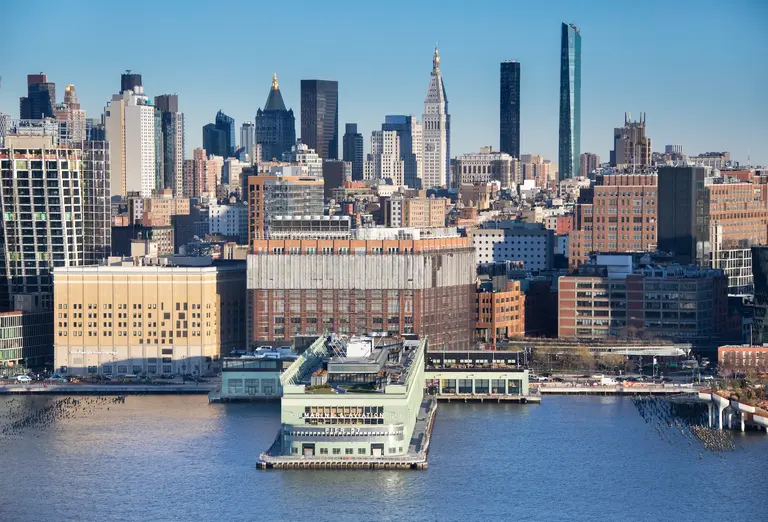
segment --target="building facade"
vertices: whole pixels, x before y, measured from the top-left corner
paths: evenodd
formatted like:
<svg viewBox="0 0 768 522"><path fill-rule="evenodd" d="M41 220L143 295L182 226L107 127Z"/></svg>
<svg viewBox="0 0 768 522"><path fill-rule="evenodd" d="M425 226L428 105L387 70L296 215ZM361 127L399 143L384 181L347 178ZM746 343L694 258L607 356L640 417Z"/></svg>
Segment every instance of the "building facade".
<svg viewBox="0 0 768 522"><path fill-rule="evenodd" d="M136 91L126 90L119 94L113 95L105 110L105 123L106 139L110 144L111 189L113 195L125 196L129 192L140 192L145 197L150 197L156 186L156 128L155 107L151 105L141 86L136 86Z"/></svg>
<svg viewBox="0 0 768 522"><path fill-rule="evenodd" d="M475 251L476 264L487 263L501 263L509 261L517 264L522 268L530 270L547 270L552 268L555 244L554 234L552 230L548 230L539 223L528 223L510 221L488 222L481 228L467 230Z"/></svg>
<svg viewBox="0 0 768 522"><path fill-rule="evenodd" d="M322 177L323 173L323 161L317 152L299 140L291 147L290 151L284 152L282 156L282 162L306 166L306 173L311 176Z"/></svg>
<svg viewBox="0 0 768 522"><path fill-rule="evenodd" d="M558 158L559 180L581 176L580 167L581 93L581 38L579 28L572 24L563 23L561 27L560 98L559 133L559 149Z"/></svg>
<svg viewBox="0 0 768 522"><path fill-rule="evenodd" d="M498 341L515 337L523 337L525 333L525 295L521 292L520 281L508 281L505 276L500 285L493 281L482 282L478 284L478 290L476 296L476 327L479 339L487 343L494 344Z"/></svg>
<svg viewBox="0 0 768 522"><path fill-rule="evenodd" d="M235 157L236 144L235 129L235 122L233 118L228 116L221 111L218 111L214 123L209 123L203 127L203 147L209 154L222 157L222 158Z"/></svg>
<svg viewBox="0 0 768 522"><path fill-rule="evenodd" d="M55 370L71 374L135 375L178 374L205 375L215 370L220 357L244 344L245 268L243 263L234 261L205 267L156 266L134 266L133 261L124 266L109 266L65 268L56 271L54 320Z"/></svg>
<svg viewBox="0 0 768 522"><path fill-rule="evenodd" d="M600 168L600 157L596 154L590 152L586 152L581 154L580 158L580 171L583 176L587 176L591 179L594 179L597 172Z"/></svg>
<svg viewBox="0 0 768 522"><path fill-rule="evenodd" d="M5 140L6 147L0 150L0 178L4 181L0 186L2 247L0 254L2 273L0 280L0 311L18 310L35 311L51 310L53 306L53 290L52 271L54 267L81 266L85 260L82 150L78 149L53 146L53 136L7 136Z"/></svg>
<svg viewBox="0 0 768 522"><path fill-rule="evenodd" d="M252 246L255 241L269 238L269 227L270 219L275 216L311 216L324 215L324 184L322 178L306 176L301 173L301 167L276 168L272 175L248 176L248 202L249 214L248 219L249 227L248 234L249 242ZM299 172L293 173L293 169Z"/></svg>
<svg viewBox="0 0 768 522"><path fill-rule="evenodd" d="M345 133L343 139L343 160L350 163L352 167L351 180L358 181L363 179L364 146L363 135L357 131L357 123L347 123L345 127Z"/></svg>
<svg viewBox="0 0 768 522"><path fill-rule="evenodd" d="M589 259L592 253L655 251L657 245L658 177L653 174L610 174L608 175L597 175L595 184L591 191L583 191L575 208L574 219L574 231L570 234L569 245L569 263L573 268Z"/></svg>
<svg viewBox="0 0 768 522"><path fill-rule="evenodd" d="M317 152L321 159L338 159L339 132L338 123L338 82L326 80L301 80L301 141Z"/></svg>
<svg viewBox="0 0 768 522"><path fill-rule="evenodd" d="M516 61L504 61L500 65L500 151L516 158L520 158L520 63Z"/></svg>
<svg viewBox="0 0 768 522"><path fill-rule="evenodd" d="M422 173L422 187L426 189L433 188L445 188L449 186L450 162L450 115L448 109L448 101L440 68L440 59L437 45L433 57L433 66L424 106L423 123L423 137L424 147Z"/></svg>
<svg viewBox="0 0 768 522"><path fill-rule="evenodd" d="M178 111L178 95L170 95L155 96L155 104L161 115L161 127L162 175L161 188L171 189L175 197L183 197L183 166L185 151L185 138L184 115Z"/></svg>
<svg viewBox="0 0 768 522"><path fill-rule="evenodd" d="M473 345L475 318L471 313L475 300L475 272L474 257L468 238L446 237L415 240L357 240L255 241L248 259L249 325L249 345L265 341L291 339L297 335L322 335L327 332L354 334L373 332L401 335L413 333L429 337L431 345L437 349L447 348L466 349Z"/></svg>
<svg viewBox="0 0 768 522"><path fill-rule="evenodd" d="M263 110L258 109L255 119L255 143L261 146L261 154L260 161L270 161L279 160L284 152L290 151L291 147L296 143L296 134L295 119L293 110L286 110L275 73L273 77L271 88Z"/></svg>
<svg viewBox="0 0 768 522"><path fill-rule="evenodd" d="M389 183L395 186L404 186L404 163L401 158L400 141L397 131L373 131L371 138L371 156L373 163L373 168L372 179L378 179L385 180Z"/></svg>
<svg viewBox="0 0 768 522"><path fill-rule="evenodd" d="M36 120L55 117L56 98L55 93L55 84L48 81L47 76L42 72L38 74L31 74L27 76L27 97L20 98L20 119L25 120Z"/></svg>
<svg viewBox="0 0 768 522"><path fill-rule="evenodd" d="M518 159L505 152L495 152L489 147L484 147L477 153L464 154L455 158L453 162L453 180L457 183L456 187L465 184L486 184L493 181L499 181L502 188L509 189L522 182L521 164Z"/></svg>
<svg viewBox="0 0 768 522"><path fill-rule="evenodd" d="M403 172L404 184L411 188L422 188L423 169L423 158L424 150L422 125L415 117L408 115L387 115L381 129L383 131L396 131L400 144L400 158L403 162Z"/></svg>
<svg viewBox="0 0 768 522"><path fill-rule="evenodd" d="M89 265L97 264L111 255L111 192L110 161L110 144L106 141L86 141L81 143L80 147L82 151L82 184L81 188L83 215L83 265Z"/></svg>
<svg viewBox="0 0 768 522"><path fill-rule="evenodd" d="M59 134L58 143L62 145L72 145L77 143L81 143L87 139L86 124L86 114L79 104L78 97L74 85L70 84L65 87L64 103L57 104L54 112L59 128Z"/></svg>
<svg viewBox="0 0 768 522"><path fill-rule="evenodd" d="M575 337L602 338L611 337L705 341L715 340L725 333L727 318L727 279L722 271L675 265L665 267L649 266L633 270L630 262L621 274L593 276L577 275L560 277L558 287L559 337Z"/></svg>
<svg viewBox="0 0 768 522"><path fill-rule="evenodd" d="M245 203L225 204L212 203L209 204L209 234L224 236L228 238L236 238L237 243L244 244L248 243L248 207Z"/></svg>
<svg viewBox="0 0 768 522"><path fill-rule="evenodd" d="M40 367L51 361L53 353L53 326L50 312L32 312L13 311L9 312L0 312L0 366L13 366L21 364L27 367Z"/></svg>
<svg viewBox="0 0 768 522"><path fill-rule="evenodd" d="M614 148L610 154L610 165L615 168L626 169L636 169L641 170L651 166L652 146L651 139L646 136L646 123L645 114L641 112L639 121L631 121L631 114L625 113L625 123L623 127L614 129Z"/></svg>

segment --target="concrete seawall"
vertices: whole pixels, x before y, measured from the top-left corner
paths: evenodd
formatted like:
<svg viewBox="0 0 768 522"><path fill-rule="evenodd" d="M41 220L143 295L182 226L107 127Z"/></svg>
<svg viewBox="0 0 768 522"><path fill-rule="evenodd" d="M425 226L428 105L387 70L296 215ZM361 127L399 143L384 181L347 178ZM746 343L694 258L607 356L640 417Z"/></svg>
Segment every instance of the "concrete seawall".
<svg viewBox="0 0 768 522"><path fill-rule="evenodd" d="M700 388L675 386L666 386L662 385L654 386L632 386L609 385L605 386L540 386L539 390L542 395L648 395L650 394L659 395L689 393L692 394L698 393Z"/></svg>
<svg viewBox="0 0 768 522"><path fill-rule="evenodd" d="M200 385L190 384L143 385L107 385L53 384L49 385L39 384L12 384L0 386L0 395L119 395L142 394L207 394L216 388L217 384L205 383Z"/></svg>

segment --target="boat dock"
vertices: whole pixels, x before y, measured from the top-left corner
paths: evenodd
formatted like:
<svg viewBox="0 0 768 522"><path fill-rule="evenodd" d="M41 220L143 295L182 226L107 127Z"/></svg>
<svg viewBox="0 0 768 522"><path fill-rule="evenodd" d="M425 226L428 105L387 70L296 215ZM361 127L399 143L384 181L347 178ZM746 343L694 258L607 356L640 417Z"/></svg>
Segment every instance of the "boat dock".
<svg viewBox="0 0 768 522"><path fill-rule="evenodd" d="M363 469L371 470L388 469L399 469L422 470L428 467L427 457L437 408L437 401L428 397L422 404L417 419L409 446L408 452L404 455L388 457L384 456L378 457L286 456L280 454L281 450L280 433L268 450L261 454L256 465L257 469L264 470L319 469Z"/></svg>

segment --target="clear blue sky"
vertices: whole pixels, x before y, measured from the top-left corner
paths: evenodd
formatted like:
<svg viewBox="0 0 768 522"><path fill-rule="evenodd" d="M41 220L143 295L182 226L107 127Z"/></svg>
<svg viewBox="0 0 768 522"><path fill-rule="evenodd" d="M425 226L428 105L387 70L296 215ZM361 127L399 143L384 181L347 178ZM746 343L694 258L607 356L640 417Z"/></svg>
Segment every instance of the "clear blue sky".
<svg viewBox="0 0 768 522"><path fill-rule="evenodd" d="M240 122L251 119L266 100L273 72L277 73L285 102L296 114L299 135L299 82L303 77L339 80L340 135L345 122L357 122L368 147L370 132L380 126L385 114L410 113L421 117L435 42L439 42L442 68L452 119L452 155L473 151L484 145L498 146L499 61L513 59L522 62L521 152L540 153L556 162L557 148L560 22L576 23L582 35L582 151L597 152L606 162L612 143L612 129L622 123L624 111L647 113L648 133L658 151L667 143L682 143L687 154L726 149L738 160L768 165L768 3L764 0L691 0L626 2L606 1L489 2L407 1L393 0L385 2L319 1L104 1L0 0L3 40L0 56L0 110L18 117L18 97L25 95L26 74L44 71L56 85L60 102L66 84L74 83L89 117L98 117L111 95L119 90L120 73L127 69L142 73L146 94L178 93L187 121L187 154L201 143L201 127L222 110Z"/></svg>

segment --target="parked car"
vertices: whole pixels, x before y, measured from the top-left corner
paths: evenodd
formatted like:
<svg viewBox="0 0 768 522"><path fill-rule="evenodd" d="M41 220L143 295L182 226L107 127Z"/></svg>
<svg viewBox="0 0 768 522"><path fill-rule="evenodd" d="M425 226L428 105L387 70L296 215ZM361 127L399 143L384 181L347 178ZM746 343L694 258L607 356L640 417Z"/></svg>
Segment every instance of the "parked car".
<svg viewBox="0 0 768 522"><path fill-rule="evenodd" d="M32 380L29 376L25 375L19 375L15 378L18 383L28 383L32 382Z"/></svg>

